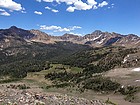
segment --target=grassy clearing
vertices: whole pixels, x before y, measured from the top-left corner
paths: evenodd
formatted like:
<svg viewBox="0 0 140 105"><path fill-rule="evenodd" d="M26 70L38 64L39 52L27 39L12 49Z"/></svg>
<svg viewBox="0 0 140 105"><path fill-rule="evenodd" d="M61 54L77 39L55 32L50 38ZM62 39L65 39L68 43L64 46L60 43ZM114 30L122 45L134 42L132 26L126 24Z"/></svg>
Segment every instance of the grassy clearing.
<svg viewBox="0 0 140 105"><path fill-rule="evenodd" d="M40 86L44 86L43 87L47 85L52 85L52 82L44 78L46 74L54 72L64 72L65 71L75 73L81 72L83 69L82 68L74 67L70 67L69 65L55 64L51 64L49 69L40 71L41 72L32 72L28 73L27 77L23 79L25 80L24 81L28 82L29 83L37 83L38 85L38 83L42 85Z"/></svg>
<svg viewBox="0 0 140 105"><path fill-rule="evenodd" d="M71 72L76 73L84 71L83 70L83 69L76 67L71 67Z"/></svg>

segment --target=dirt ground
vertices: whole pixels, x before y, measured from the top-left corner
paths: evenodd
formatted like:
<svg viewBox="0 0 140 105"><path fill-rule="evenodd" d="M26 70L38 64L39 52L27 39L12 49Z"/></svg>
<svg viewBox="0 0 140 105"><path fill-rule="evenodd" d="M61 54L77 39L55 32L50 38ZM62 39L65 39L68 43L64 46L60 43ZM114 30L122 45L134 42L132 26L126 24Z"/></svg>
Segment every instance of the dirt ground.
<svg viewBox="0 0 140 105"><path fill-rule="evenodd" d="M129 85L140 86L140 71L133 71L137 68L116 68L118 69L114 69L109 71L105 73L105 76L110 77L113 79L117 80L117 82L121 83L123 85Z"/></svg>

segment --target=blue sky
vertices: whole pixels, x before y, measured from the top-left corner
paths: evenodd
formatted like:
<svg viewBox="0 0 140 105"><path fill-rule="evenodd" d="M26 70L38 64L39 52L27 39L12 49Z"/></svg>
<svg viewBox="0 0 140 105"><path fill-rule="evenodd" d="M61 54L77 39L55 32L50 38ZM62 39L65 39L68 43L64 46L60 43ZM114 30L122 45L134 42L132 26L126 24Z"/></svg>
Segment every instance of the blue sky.
<svg viewBox="0 0 140 105"><path fill-rule="evenodd" d="M28 29L38 29L52 35L62 35L65 33L73 33L79 35L84 35L88 33L92 33L95 30L99 30L111 32L115 32L123 34L127 34L131 33L136 34L140 36L140 0L0 0L0 29L3 29L8 28L13 25L21 28Z"/></svg>

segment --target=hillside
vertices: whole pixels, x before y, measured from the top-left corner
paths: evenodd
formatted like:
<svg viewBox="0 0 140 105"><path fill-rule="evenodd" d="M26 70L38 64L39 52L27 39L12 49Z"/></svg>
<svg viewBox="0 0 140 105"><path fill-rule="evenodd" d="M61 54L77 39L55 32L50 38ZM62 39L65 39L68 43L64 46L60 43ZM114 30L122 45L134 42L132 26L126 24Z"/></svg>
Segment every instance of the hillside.
<svg viewBox="0 0 140 105"><path fill-rule="evenodd" d="M12 87L16 91L23 96L27 96L21 92L19 88L26 89L29 93L36 94L31 92L30 89L41 89L41 95L44 91L48 91L52 92L65 94L73 92L72 96L77 97L76 95L87 94L85 95L89 96L88 100L79 98L76 99L81 102L88 103L92 101L90 98L93 98L92 94L94 94L95 98L99 97L98 103L103 99L102 103L110 104L115 105L117 96L118 95L120 96L123 103L129 103L124 101L125 100L131 102L128 105L139 103L140 96L139 95L140 91L139 76L140 76L139 71L135 72L129 72L140 67L140 49L139 47L140 37L131 34L129 35L121 35L116 33L112 33L104 32L97 30L90 34L84 36L80 36L69 34L65 34L62 36L51 36L45 33L38 30L27 30L21 29L13 26L8 29L1 29L0 32L0 83L2 84L1 89L3 85L11 83L11 86L9 91L13 94L15 94L11 88ZM110 98L109 94L116 99L111 100L107 99L106 96ZM15 83L19 83L17 84L25 83L25 85L12 86ZM66 99L74 100L74 97L67 97ZM58 95L58 97L64 98L64 96ZM53 101L55 104L58 100L57 99ZM27 84L31 88L26 87ZM45 95L45 97L50 97L50 95L48 96ZM48 98L45 99L50 100L50 98ZM94 100L93 103L97 103ZM138 81L135 83L136 79ZM13 101L13 99L10 100ZM7 101L4 102L7 103Z"/></svg>

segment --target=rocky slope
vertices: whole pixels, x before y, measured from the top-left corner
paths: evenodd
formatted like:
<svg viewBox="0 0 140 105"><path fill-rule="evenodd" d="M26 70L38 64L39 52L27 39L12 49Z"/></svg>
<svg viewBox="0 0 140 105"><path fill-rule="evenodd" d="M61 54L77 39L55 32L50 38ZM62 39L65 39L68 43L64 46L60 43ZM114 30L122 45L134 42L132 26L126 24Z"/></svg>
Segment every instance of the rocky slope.
<svg viewBox="0 0 140 105"><path fill-rule="evenodd" d="M65 94L65 95L60 94L56 93L48 93L36 92L30 89L20 89L18 88L25 85L21 84L15 85L12 84L8 85L2 84L4 85L0 85L1 90L0 91L0 104L3 105L108 105L103 102L99 100L88 100L84 98L81 98L69 96Z"/></svg>

